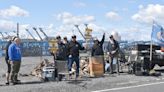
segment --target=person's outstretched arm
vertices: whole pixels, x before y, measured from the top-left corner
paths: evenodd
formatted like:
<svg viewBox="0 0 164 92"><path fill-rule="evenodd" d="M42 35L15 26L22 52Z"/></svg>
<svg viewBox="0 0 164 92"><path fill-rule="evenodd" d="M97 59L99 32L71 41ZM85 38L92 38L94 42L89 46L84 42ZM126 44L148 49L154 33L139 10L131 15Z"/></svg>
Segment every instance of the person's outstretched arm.
<svg viewBox="0 0 164 92"><path fill-rule="evenodd" d="M101 41L100 44L102 46L104 42L105 38L105 33L104 33Z"/></svg>

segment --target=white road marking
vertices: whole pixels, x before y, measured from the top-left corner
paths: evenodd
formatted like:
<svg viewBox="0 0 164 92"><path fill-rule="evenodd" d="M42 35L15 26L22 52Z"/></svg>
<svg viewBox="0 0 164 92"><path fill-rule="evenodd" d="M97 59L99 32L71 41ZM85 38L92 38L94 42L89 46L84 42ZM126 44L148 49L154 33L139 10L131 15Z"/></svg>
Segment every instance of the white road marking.
<svg viewBox="0 0 164 92"><path fill-rule="evenodd" d="M162 80L158 78L157 78L156 80Z"/></svg>
<svg viewBox="0 0 164 92"><path fill-rule="evenodd" d="M90 92L101 92L112 91L126 89L134 88L141 87L148 86L152 85L163 84L164 82L159 82L155 83L145 84L134 86L123 87L117 88L106 89L102 90L92 91Z"/></svg>
<svg viewBox="0 0 164 92"><path fill-rule="evenodd" d="M116 85L123 85L132 83L136 83L140 81L128 81L130 82L119 83Z"/></svg>

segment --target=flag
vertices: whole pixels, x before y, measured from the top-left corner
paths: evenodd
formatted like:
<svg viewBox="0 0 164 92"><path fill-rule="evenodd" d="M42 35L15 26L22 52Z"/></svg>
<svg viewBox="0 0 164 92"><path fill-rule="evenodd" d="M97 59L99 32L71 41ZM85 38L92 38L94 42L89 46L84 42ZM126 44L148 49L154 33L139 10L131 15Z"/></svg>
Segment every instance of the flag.
<svg viewBox="0 0 164 92"><path fill-rule="evenodd" d="M164 45L164 30L162 26L157 24L158 23L153 23L152 31L151 36L152 41L156 44L163 47Z"/></svg>

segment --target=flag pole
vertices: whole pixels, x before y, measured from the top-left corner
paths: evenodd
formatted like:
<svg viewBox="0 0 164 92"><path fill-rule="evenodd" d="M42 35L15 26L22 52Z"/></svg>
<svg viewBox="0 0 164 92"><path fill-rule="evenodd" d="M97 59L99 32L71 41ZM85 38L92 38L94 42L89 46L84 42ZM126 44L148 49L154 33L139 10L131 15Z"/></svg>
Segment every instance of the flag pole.
<svg viewBox="0 0 164 92"><path fill-rule="evenodd" d="M152 44L152 40L151 38L150 50L150 70L152 67L152 46L153 48Z"/></svg>
<svg viewBox="0 0 164 92"><path fill-rule="evenodd" d="M151 38L150 49L150 59L149 57L150 63L149 67L151 70L152 66L152 53L153 49L152 51L153 47L152 44L153 44L152 40L152 36ZM153 21L153 25L154 25L154 19ZM152 32L153 30L153 26L152 27Z"/></svg>

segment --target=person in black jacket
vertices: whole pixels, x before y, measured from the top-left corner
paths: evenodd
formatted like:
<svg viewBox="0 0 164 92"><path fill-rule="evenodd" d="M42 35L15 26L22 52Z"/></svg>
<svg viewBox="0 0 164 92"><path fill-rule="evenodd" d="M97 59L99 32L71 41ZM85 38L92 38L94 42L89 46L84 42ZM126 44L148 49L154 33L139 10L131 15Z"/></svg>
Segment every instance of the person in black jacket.
<svg viewBox="0 0 164 92"><path fill-rule="evenodd" d="M69 55L68 51L69 53L68 49L69 41L68 42L67 37L64 37L63 39L63 43L65 46L64 51L66 55L66 60L68 60L68 53Z"/></svg>
<svg viewBox="0 0 164 92"><path fill-rule="evenodd" d="M68 64L69 58L68 60L69 52L68 48L69 44L69 40L68 42L67 37L64 37L63 39L63 43L65 46L64 52L66 53L66 57L67 65L68 66L69 62Z"/></svg>
<svg viewBox="0 0 164 92"><path fill-rule="evenodd" d="M103 49L103 45L105 38L105 33L104 33L101 41L97 40L99 39L94 40L94 44L92 48L91 55L93 56L97 56L104 55Z"/></svg>
<svg viewBox="0 0 164 92"><path fill-rule="evenodd" d="M69 60L68 65L69 73L72 74L72 72L71 71L73 62L75 61L76 65L76 79L79 75L79 70L80 66L79 62L80 64L79 59L79 50L84 50L84 46L83 48L76 40L76 36L74 36L76 35L72 36L72 42L71 40L68 46L68 49L69 53L68 51L69 55Z"/></svg>
<svg viewBox="0 0 164 92"><path fill-rule="evenodd" d="M5 49L6 54L5 55L5 59L7 66L6 80L6 82L7 80L6 85L9 85L9 80L11 69L11 65L9 60L8 49L12 42L13 41L14 41L16 37L14 37L10 40L9 40L6 46L6 51Z"/></svg>
<svg viewBox="0 0 164 92"><path fill-rule="evenodd" d="M58 48L57 46L58 49L56 53L54 54L53 52L52 55L53 55L55 60L66 60L67 58L66 59L67 55L67 54L65 50L66 50L66 45L61 41L61 37L59 36L56 37Z"/></svg>

